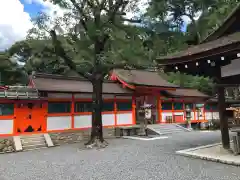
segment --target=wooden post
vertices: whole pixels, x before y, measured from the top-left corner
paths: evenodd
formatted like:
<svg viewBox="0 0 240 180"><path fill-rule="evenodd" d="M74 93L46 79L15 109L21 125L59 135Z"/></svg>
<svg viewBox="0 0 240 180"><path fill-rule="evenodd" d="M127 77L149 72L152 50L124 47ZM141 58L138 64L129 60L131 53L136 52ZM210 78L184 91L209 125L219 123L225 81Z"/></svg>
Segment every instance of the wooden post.
<svg viewBox="0 0 240 180"><path fill-rule="evenodd" d="M217 89L218 103L218 107L220 122L221 135L222 139L222 144L224 149L229 149L230 147L230 142L228 126L228 120L226 114L226 106L225 99L224 86L218 86ZM216 78L218 84L221 84L221 69L219 66L217 76L217 80Z"/></svg>
<svg viewBox="0 0 240 180"><path fill-rule="evenodd" d="M228 122L226 114L226 109L225 98L224 87L219 87L217 88L218 96L218 107L220 122L221 134L222 138L222 142L223 148L228 149L230 148L230 142L228 126Z"/></svg>

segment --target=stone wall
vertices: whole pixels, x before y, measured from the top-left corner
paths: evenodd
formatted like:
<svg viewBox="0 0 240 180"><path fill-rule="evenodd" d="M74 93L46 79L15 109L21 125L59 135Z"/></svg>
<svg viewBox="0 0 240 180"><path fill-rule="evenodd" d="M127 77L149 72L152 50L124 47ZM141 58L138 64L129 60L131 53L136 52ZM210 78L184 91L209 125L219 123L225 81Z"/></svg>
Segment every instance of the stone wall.
<svg viewBox="0 0 240 180"><path fill-rule="evenodd" d="M0 138L0 153L15 152L14 143L12 138L10 137L8 138Z"/></svg>
<svg viewBox="0 0 240 180"><path fill-rule="evenodd" d="M54 144L54 145L69 144L74 143L87 141L89 138L91 133L91 129L87 129L85 130L74 130L63 132L53 133L49 133ZM112 138L116 137L115 136L115 128L104 128L103 131L103 135L105 139Z"/></svg>

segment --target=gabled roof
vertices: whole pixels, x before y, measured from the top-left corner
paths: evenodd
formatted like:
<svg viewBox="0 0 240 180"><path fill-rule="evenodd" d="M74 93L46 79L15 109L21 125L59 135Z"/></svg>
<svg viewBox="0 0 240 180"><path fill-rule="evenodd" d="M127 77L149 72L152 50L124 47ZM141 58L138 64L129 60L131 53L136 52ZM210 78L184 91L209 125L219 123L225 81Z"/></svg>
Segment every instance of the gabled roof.
<svg viewBox="0 0 240 180"><path fill-rule="evenodd" d="M81 77L68 77L60 75L44 74L33 74L31 78L33 86L40 91L56 92L60 92L83 93L91 93L93 92L93 88L91 82ZM112 81L107 81L103 83L103 93L108 94L130 94L133 92L131 91L123 88L118 84Z"/></svg>
<svg viewBox="0 0 240 180"><path fill-rule="evenodd" d="M239 30L234 30L234 26L233 28L232 26L233 30L229 28L231 28L231 26L238 25L240 21L238 17L240 16L240 2L236 7L216 30L215 30L206 38L198 45L192 46L185 50L165 56L157 58L157 62L158 61L160 65L167 65L181 63L185 62L192 61L202 58L203 56L206 57L210 56L214 54L220 54L221 52L228 51L232 49L238 49L240 48L236 46L240 44L240 35Z"/></svg>
<svg viewBox="0 0 240 180"><path fill-rule="evenodd" d="M200 58L204 55L207 56L219 52L217 53L221 53L229 47L231 49L236 48L240 49L239 44L240 46L240 32L236 32L227 36L202 44L190 47L187 49L183 51L178 52L174 54L158 58L159 63L163 65L167 64L180 63L184 62L193 61Z"/></svg>
<svg viewBox="0 0 240 180"><path fill-rule="evenodd" d="M153 72L144 70L128 70L118 69L114 69L111 74L120 80L123 81L128 84L136 86L145 86L154 87L171 88L178 88L179 86L172 84L168 82L160 76L157 72Z"/></svg>
<svg viewBox="0 0 240 180"><path fill-rule="evenodd" d="M236 23L240 22L238 18L238 14L240 13L240 2L233 10L223 21L220 26L207 36L201 43L205 43L216 39L222 36L227 32L229 27L234 23Z"/></svg>

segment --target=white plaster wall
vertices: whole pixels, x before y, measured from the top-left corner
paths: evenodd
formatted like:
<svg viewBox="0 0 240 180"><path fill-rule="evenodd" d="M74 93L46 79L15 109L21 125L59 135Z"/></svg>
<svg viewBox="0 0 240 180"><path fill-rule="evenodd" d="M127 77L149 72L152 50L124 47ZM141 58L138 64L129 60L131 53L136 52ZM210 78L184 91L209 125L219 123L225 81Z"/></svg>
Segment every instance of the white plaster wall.
<svg viewBox="0 0 240 180"><path fill-rule="evenodd" d="M92 120L92 115L78 115L74 116L74 128L90 128L92 125L91 118Z"/></svg>
<svg viewBox="0 0 240 180"><path fill-rule="evenodd" d="M204 112L202 111L202 116L199 116L200 113L201 115L201 112L196 111L195 114L195 120L204 120Z"/></svg>
<svg viewBox="0 0 240 180"><path fill-rule="evenodd" d="M191 120L195 120L194 113L195 112L191 112Z"/></svg>
<svg viewBox="0 0 240 180"><path fill-rule="evenodd" d="M215 120L219 119L219 112L213 112L213 119L217 119Z"/></svg>
<svg viewBox="0 0 240 180"><path fill-rule="evenodd" d="M132 124L132 113L124 113L122 114L117 114L117 125Z"/></svg>
<svg viewBox="0 0 240 180"><path fill-rule="evenodd" d="M209 120L207 121L212 120L213 116L212 118L212 112L205 112L206 121L207 120Z"/></svg>
<svg viewBox="0 0 240 180"><path fill-rule="evenodd" d="M57 117L47 117L47 130L63 130L67 129L66 130L71 128L71 116L61 116Z"/></svg>
<svg viewBox="0 0 240 180"><path fill-rule="evenodd" d="M13 132L13 120L0 120L0 134L12 134Z"/></svg>
<svg viewBox="0 0 240 180"><path fill-rule="evenodd" d="M184 115L184 112L174 112L174 115Z"/></svg>
<svg viewBox="0 0 240 180"><path fill-rule="evenodd" d="M114 126L115 125L114 114L103 114L102 116L102 120L103 126Z"/></svg>
<svg viewBox="0 0 240 180"><path fill-rule="evenodd" d="M166 122L166 117L168 116L172 116L172 112L162 112L162 118L161 122Z"/></svg>

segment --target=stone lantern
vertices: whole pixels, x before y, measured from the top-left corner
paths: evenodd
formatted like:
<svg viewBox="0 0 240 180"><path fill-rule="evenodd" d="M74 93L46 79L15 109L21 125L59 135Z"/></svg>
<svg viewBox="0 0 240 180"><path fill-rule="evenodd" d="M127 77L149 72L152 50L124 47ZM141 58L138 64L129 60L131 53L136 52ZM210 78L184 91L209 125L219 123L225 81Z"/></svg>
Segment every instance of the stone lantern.
<svg viewBox="0 0 240 180"><path fill-rule="evenodd" d="M185 110L186 112L186 118L187 124L189 129L191 129L191 110L189 106L187 105Z"/></svg>

